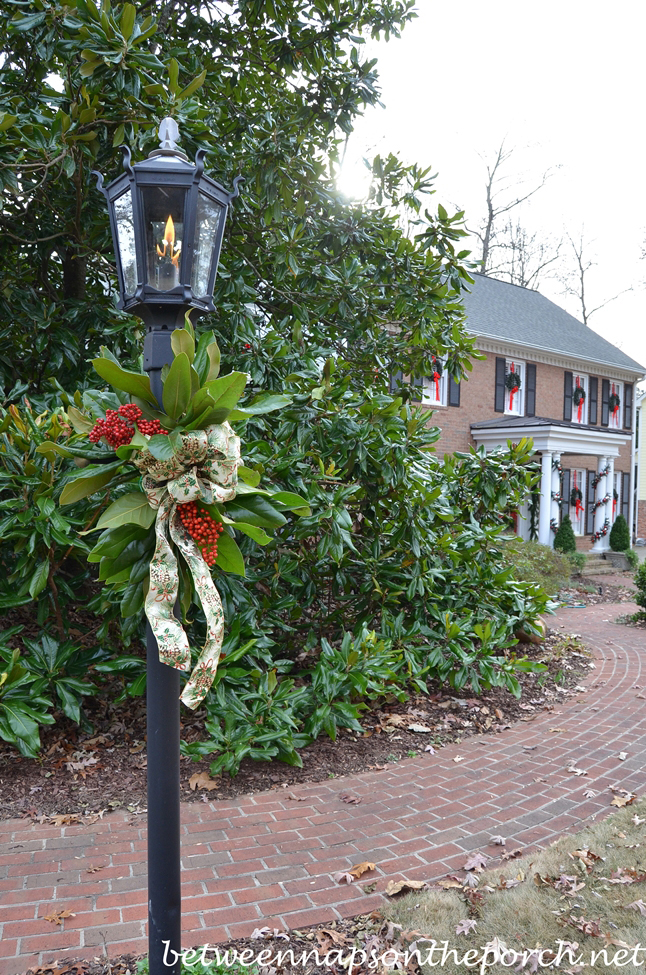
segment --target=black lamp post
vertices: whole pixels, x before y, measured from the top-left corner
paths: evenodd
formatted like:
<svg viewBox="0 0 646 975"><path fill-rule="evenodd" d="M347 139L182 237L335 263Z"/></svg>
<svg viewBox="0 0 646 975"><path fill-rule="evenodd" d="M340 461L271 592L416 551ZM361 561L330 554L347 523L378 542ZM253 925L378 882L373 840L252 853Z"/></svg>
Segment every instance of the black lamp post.
<svg viewBox="0 0 646 975"><path fill-rule="evenodd" d="M98 186L107 199L116 259L121 308L141 318L146 325L143 365L150 377L152 391L162 409L161 369L173 359L170 339L173 329L183 326L186 312L190 310L193 317L214 310L212 296L228 205L238 193L236 178L232 194L204 174L204 150L198 150L194 164L177 148L178 126L173 118L165 118L159 127L160 147L145 160L132 166L130 148L124 147L124 173L104 188L102 175L97 173ZM147 720L149 975L179 975L181 964L180 795L179 780L180 741L179 672L159 661L157 642L148 623L147 628Z"/></svg>

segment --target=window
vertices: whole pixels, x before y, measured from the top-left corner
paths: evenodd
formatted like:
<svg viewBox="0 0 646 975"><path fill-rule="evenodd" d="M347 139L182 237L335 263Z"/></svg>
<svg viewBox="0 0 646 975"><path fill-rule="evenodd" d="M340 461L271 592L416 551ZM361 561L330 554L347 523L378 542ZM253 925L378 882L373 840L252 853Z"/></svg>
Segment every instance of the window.
<svg viewBox="0 0 646 975"><path fill-rule="evenodd" d="M588 420L588 377L577 373L573 373L572 394L572 412L571 419L573 423L580 424L587 424Z"/></svg>
<svg viewBox="0 0 646 975"><path fill-rule="evenodd" d="M623 424L623 414L624 398L623 383L611 382L609 384L608 411L609 416L608 424L611 429L620 429Z"/></svg>
<svg viewBox="0 0 646 975"><path fill-rule="evenodd" d="M424 377L422 389L422 398L421 402L425 405L434 406L447 406L447 375L440 361L436 360L433 374L429 377Z"/></svg>
<svg viewBox="0 0 646 975"><path fill-rule="evenodd" d="M572 469L570 472L570 495L568 499L570 517L575 535L580 536L586 534L586 471L581 469Z"/></svg>
<svg viewBox="0 0 646 975"><path fill-rule="evenodd" d="M497 358L495 372L495 411L512 416L523 416L525 399L525 364L517 359Z"/></svg>

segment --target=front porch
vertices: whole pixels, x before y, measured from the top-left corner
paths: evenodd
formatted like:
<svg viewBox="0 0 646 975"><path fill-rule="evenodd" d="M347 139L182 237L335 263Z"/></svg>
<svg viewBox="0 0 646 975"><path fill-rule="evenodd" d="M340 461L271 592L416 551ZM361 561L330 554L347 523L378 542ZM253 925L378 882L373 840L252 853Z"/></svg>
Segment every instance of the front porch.
<svg viewBox="0 0 646 975"><path fill-rule="evenodd" d="M534 537L542 544L552 547L554 535L563 516L569 514L577 540L577 549L581 551L603 552L609 549L609 535L611 527L619 513L624 513L628 524L632 524L632 471L614 471L622 446L631 444L632 433L588 426L543 418L506 417L501 419L471 424L471 432L477 447L484 445L486 452L505 445L508 441L517 442L522 438L532 438L541 472L537 512L530 498L519 513L518 534L525 538Z"/></svg>

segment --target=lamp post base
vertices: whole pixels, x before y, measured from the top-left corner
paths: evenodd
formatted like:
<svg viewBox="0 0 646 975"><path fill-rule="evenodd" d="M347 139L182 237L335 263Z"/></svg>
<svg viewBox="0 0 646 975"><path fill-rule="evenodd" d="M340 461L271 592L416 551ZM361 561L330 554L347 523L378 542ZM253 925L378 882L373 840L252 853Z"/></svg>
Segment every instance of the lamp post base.
<svg viewBox="0 0 646 975"><path fill-rule="evenodd" d="M180 975L181 964L180 796L180 676L178 671L159 661L157 640L147 623L147 797L148 819L148 911L149 975Z"/></svg>

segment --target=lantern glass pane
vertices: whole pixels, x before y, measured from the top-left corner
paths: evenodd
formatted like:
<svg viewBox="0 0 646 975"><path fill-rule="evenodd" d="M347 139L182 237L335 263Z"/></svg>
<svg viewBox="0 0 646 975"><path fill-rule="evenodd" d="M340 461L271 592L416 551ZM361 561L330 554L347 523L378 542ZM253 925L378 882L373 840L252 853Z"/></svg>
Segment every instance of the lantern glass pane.
<svg viewBox="0 0 646 975"><path fill-rule="evenodd" d="M142 195L145 231L148 284L159 291L168 291L180 284L184 254L184 215L186 199L186 190L182 187L158 185L150 187L143 187L141 191Z"/></svg>
<svg viewBox="0 0 646 975"><path fill-rule="evenodd" d="M213 259L217 259L215 248L223 212L223 207L200 192L198 198L194 248L193 268L191 283L193 294L197 297L207 296Z"/></svg>
<svg viewBox="0 0 646 975"><path fill-rule="evenodd" d="M131 295L135 292L138 281L138 271L136 254L132 196L130 187L114 201L114 210L116 221L119 252L125 295Z"/></svg>

